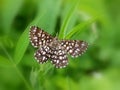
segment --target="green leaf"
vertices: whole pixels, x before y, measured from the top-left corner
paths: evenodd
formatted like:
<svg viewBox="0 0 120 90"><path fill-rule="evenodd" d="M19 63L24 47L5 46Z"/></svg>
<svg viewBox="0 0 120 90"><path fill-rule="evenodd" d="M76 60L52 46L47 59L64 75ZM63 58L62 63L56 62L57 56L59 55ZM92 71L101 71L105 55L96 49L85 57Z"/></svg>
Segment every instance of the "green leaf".
<svg viewBox="0 0 120 90"><path fill-rule="evenodd" d="M73 7L72 5L71 8L68 13L67 13L62 25L60 30L58 38L59 37L60 39L64 38L65 34L66 31L71 18L73 14L76 9L77 5L78 7L79 1L80 0L76 0L74 4L73 3Z"/></svg>
<svg viewBox="0 0 120 90"><path fill-rule="evenodd" d="M28 46L29 42L29 36L28 38L29 34L29 27L26 28L26 29L20 37L17 43L14 55L14 59L16 64L18 64L22 58Z"/></svg>
<svg viewBox="0 0 120 90"><path fill-rule="evenodd" d="M16 64L18 64L24 55L25 52L29 44L29 32L30 26L35 25L37 25L38 21L39 21L41 20L37 18L33 20L28 26L22 34L19 39L16 46L14 54L14 60Z"/></svg>
<svg viewBox="0 0 120 90"><path fill-rule="evenodd" d="M71 30L70 31L65 37L65 39L68 39L72 37L75 33L79 33L83 31L84 30L86 29L83 29L92 23L97 19L95 18L93 18L89 20L81 23L77 25Z"/></svg>
<svg viewBox="0 0 120 90"><path fill-rule="evenodd" d="M29 44L29 32L30 26L35 25L37 25L38 21L39 21L41 20L37 18L33 20L28 26L20 37L17 43L14 54L14 60L16 64L18 64L24 55L25 52Z"/></svg>
<svg viewBox="0 0 120 90"><path fill-rule="evenodd" d="M11 61L6 58L2 56L0 56L0 67L12 67L13 66L11 62L9 62Z"/></svg>

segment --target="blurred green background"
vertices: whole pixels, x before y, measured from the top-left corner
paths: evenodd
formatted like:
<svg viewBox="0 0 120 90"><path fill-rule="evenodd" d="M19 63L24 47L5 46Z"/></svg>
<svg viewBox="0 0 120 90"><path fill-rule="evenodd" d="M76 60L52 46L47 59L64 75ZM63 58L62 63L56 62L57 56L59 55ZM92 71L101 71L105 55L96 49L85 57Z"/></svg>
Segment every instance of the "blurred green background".
<svg viewBox="0 0 120 90"><path fill-rule="evenodd" d="M120 0L0 0L0 90L120 90L120 31ZM61 39L74 39L83 40L89 43L88 51L80 57L76 58L71 58L69 55L69 64L66 68L62 69L57 69L49 62L45 64L38 64L34 59L33 55L36 49L33 48L29 42L29 28L32 24L40 27L46 31L54 36L58 36Z"/></svg>

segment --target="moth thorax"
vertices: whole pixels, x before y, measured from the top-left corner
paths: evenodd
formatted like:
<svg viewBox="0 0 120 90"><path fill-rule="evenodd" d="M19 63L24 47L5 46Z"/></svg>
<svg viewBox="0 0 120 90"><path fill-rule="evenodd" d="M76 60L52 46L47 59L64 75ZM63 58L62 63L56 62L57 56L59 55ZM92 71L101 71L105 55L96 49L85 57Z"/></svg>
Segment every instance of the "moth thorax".
<svg viewBox="0 0 120 90"><path fill-rule="evenodd" d="M53 42L51 42L50 46L55 47L55 48L59 46L59 40L55 37L53 40Z"/></svg>

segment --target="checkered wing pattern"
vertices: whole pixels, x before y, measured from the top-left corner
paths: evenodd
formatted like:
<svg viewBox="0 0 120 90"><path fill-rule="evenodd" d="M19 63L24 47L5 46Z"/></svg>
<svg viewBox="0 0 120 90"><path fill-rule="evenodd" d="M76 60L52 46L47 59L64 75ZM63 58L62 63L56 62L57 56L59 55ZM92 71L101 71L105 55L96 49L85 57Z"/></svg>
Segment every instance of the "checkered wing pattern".
<svg viewBox="0 0 120 90"><path fill-rule="evenodd" d="M50 35L46 32L39 28L35 26L32 26L30 29L30 35L29 33L30 39L30 41L32 45L36 48L37 48L39 49L35 52L34 56L36 60L40 63L44 63L50 59L52 64L55 65L56 68L63 68L67 66L68 65L68 61L67 54L69 54L73 57L76 57L84 53L86 50L88 46L88 44L86 42L78 40L58 40L55 36L55 38Z"/></svg>
<svg viewBox="0 0 120 90"><path fill-rule="evenodd" d="M42 46L46 45L52 42L53 38L52 36L38 27L34 26L32 26L31 25L30 30L29 36L31 44L36 48L38 48Z"/></svg>
<svg viewBox="0 0 120 90"><path fill-rule="evenodd" d="M51 56L50 51L51 53L50 47L45 45L46 46L43 46L37 50L34 54L34 56L37 61L37 62L41 63L45 63L50 57Z"/></svg>
<svg viewBox="0 0 120 90"><path fill-rule="evenodd" d="M63 68L67 66L68 64L68 60L66 51L61 48L63 47L58 46L60 47L52 48L51 57L50 56L52 64L54 64L56 68Z"/></svg>
<svg viewBox="0 0 120 90"><path fill-rule="evenodd" d="M61 43L61 47L65 48L63 49L67 51L66 52L72 56L73 57L77 57L84 53L87 49L88 45L86 42L78 40L62 40Z"/></svg>

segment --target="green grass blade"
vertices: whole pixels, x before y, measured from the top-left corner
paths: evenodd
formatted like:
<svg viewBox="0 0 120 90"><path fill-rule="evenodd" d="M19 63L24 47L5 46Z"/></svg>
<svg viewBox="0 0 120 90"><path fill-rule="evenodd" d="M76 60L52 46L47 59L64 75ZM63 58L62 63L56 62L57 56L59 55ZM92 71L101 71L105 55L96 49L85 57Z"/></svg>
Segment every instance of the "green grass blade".
<svg viewBox="0 0 120 90"><path fill-rule="evenodd" d="M96 18L92 18L94 19L91 19L87 21L81 23L77 25L71 30L70 31L65 37L65 39L68 39L72 37L75 33L79 33L83 31L85 27L86 27L92 23L96 20Z"/></svg>
<svg viewBox="0 0 120 90"><path fill-rule="evenodd" d="M14 54L14 60L16 64L18 64L24 55L25 52L29 44L29 30L31 25L36 25L37 24L39 20L36 18L37 19L33 20L34 21L30 24L28 26L22 34L19 39L16 45L15 51Z"/></svg>
<svg viewBox="0 0 120 90"><path fill-rule="evenodd" d="M44 14L41 14L41 16L39 18L37 17L30 23L23 33L20 37L17 43L14 54L14 60L16 64L18 64L24 55L25 52L29 44L29 32L30 26L35 25L37 25L41 18Z"/></svg>
<svg viewBox="0 0 120 90"><path fill-rule="evenodd" d="M24 55L25 52L29 44L29 32L30 26L34 25L38 25L38 23L45 13L42 14L38 16L40 17L35 16L37 17L27 26L27 27L23 33L20 37L17 43L14 54L14 60L17 65L21 60ZM39 10L38 14L40 12Z"/></svg>
<svg viewBox="0 0 120 90"><path fill-rule="evenodd" d="M13 66L10 60L2 56L0 56L0 67L12 67Z"/></svg>
<svg viewBox="0 0 120 90"><path fill-rule="evenodd" d="M76 9L77 5L78 7L79 1L80 0L76 0L73 6L71 6L71 8L69 12L67 13L62 25L60 30L58 38L59 37L60 39L64 38L67 27L73 14Z"/></svg>
<svg viewBox="0 0 120 90"><path fill-rule="evenodd" d="M26 28L26 29L20 37L17 43L14 55L14 59L16 64L19 63L23 56L27 48L29 43L29 39L28 34L29 36L28 32L29 34L29 27Z"/></svg>

